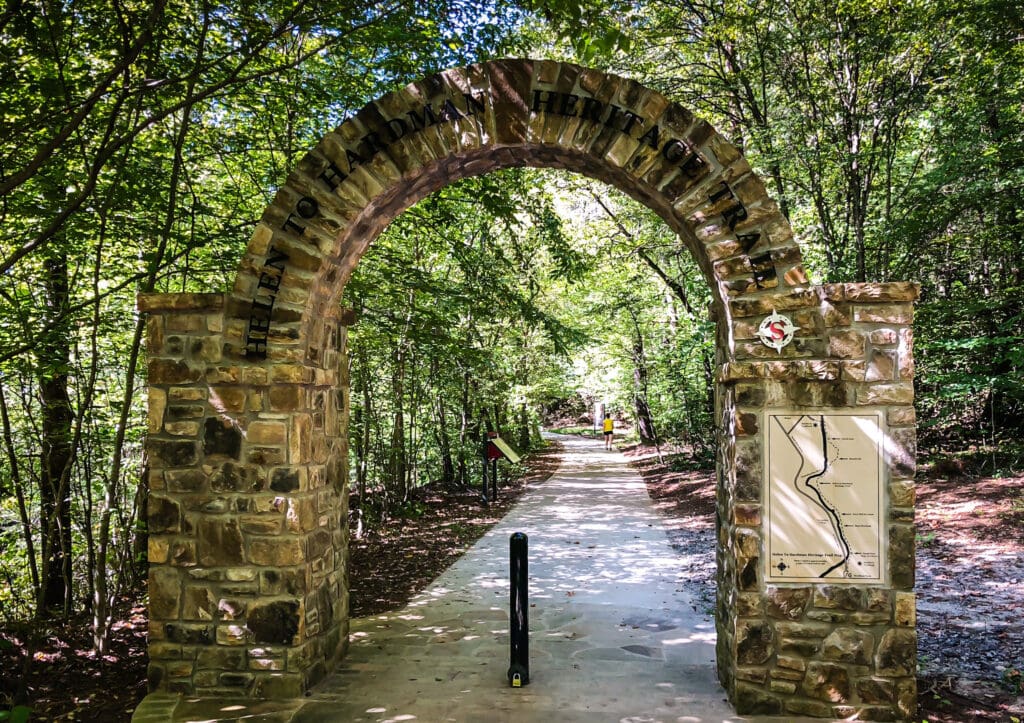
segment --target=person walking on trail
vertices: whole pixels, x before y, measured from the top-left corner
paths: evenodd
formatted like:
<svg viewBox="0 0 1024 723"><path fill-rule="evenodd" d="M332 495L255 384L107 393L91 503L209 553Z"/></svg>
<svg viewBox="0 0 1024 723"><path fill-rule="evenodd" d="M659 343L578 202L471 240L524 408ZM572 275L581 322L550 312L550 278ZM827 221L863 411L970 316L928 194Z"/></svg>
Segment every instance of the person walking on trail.
<svg viewBox="0 0 1024 723"><path fill-rule="evenodd" d="M603 428L605 444L605 450L612 450L612 444L614 428L614 423L610 416L610 414L606 413L603 422Z"/></svg>

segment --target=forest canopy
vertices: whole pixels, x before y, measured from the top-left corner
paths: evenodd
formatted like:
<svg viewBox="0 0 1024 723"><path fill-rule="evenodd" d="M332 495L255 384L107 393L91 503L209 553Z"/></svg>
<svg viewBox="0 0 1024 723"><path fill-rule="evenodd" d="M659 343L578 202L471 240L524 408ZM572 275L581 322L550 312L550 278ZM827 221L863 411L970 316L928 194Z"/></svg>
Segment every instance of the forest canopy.
<svg viewBox="0 0 1024 723"><path fill-rule="evenodd" d="M327 132L370 100L439 70L504 56L549 57L583 63L638 80L707 119L744 152L793 226L815 282L913 280L923 285L916 327L917 403L922 445L936 454L983 451L1018 450L1024 407L1024 16L1018 3L905 0L649 0L639 3L582 0L260 1L215 5L159 0L14 1L0 9L0 244L0 576L0 619L89 615L97 652L105 649L116 601L137 593L145 571L146 427L144 320L134 309L139 292L227 291L259 216L294 165ZM566 174L515 169L450 185L405 212L379 238L358 268L342 300L360 317L350 334L352 489L359 525L379 525L400 513L418 485L472 485L480 433L497 428L524 450L535 444L538 425L556 418L580 420L601 400L646 441L684 443L705 457L711 445L712 326L708 320L709 289L682 243L654 214L600 184Z"/></svg>

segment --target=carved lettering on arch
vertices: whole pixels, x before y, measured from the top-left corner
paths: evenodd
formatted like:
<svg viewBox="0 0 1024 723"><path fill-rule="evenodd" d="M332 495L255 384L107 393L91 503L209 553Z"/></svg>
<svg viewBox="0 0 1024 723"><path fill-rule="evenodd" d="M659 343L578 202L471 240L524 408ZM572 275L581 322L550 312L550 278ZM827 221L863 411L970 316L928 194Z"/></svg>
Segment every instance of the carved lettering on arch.
<svg viewBox="0 0 1024 723"><path fill-rule="evenodd" d="M259 275L247 325L244 349L247 358L266 359L272 322L274 305L290 258L287 253L271 243ZM293 211L287 215L280 228L294 233L300 237L304 235L306 228L298 219L305 221L313 220L319 213L319 203L314 199L305 195L296 203Z"/></svg>

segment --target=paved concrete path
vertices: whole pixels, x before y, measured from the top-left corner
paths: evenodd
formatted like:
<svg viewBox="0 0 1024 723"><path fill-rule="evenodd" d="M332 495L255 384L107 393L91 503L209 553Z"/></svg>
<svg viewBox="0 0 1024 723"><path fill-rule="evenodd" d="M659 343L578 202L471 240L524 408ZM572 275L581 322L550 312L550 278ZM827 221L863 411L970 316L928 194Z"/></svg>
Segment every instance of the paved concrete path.
<svg viewBox="0 0 1024 723"><path fill-rule="evenodd" d="M149 696L134 721L287 721L306 723L334 721L455 721L462 723L609 721L640 722L746 721L733 713L714 674L714 622L681 590L678 555L669 545L659 515L652 507L643 482L618 452L604 451L602 442L566 437L562 466L547 482L530 487L510 514L402 611L352 621L350 651L342 666L301 701L239 704L228 701L192 701L171 696ZM514 689L508 685L508 539L517 530L529 535L530 609L530 686Z"/></svg>

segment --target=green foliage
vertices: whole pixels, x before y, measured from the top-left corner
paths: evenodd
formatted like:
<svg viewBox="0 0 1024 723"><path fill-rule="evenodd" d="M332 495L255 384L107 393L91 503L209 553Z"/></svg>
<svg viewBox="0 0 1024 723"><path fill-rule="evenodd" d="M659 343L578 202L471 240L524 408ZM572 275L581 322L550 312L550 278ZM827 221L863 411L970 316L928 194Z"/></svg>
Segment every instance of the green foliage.
<svg viewBox="0 0 1024 723"><path fill-rule="evenodd" d="M31 708L23 705L17 705L7 710L0 710L0 721L8 723L26 723L30 720L31 712Z"/></svg>

